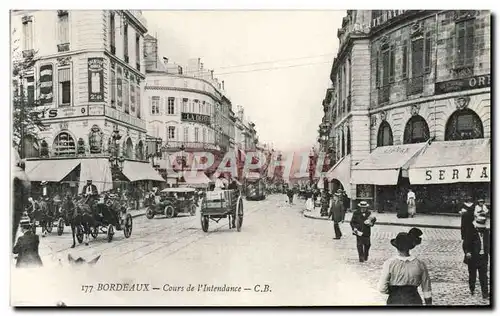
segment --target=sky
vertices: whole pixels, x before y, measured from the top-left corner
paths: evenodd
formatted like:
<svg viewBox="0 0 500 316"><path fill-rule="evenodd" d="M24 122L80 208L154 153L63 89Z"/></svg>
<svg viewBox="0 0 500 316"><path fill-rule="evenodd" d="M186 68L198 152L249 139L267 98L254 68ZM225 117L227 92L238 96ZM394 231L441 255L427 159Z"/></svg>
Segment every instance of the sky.
<svg viewBox="0 0 500 316"><path fill-rule="evenodd" d="M214 69L214 76L225 81L225 89L232 103L234 112L237 105L243 105L246 115L256 124L259 140L265 143L272 143L275 148L286 151L313 146L316 142L318 126L322 117L322 103L327 89L331 84L329 76L333 60L338 50L337 32L346 11L326 11L142 11L148 23L148 32L158 38L158 57L167 57L170 61L180 64L186 64L189 58L201 58L205 69Z"/></svg>

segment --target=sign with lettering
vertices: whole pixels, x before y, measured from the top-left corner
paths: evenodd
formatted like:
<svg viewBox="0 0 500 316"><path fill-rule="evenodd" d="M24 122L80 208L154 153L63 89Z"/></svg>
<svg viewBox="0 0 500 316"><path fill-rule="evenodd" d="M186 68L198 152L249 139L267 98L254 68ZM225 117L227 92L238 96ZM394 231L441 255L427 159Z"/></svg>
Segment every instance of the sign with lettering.
<svg viewBox="0 0 500 316"><path fill-rule="evenodd" d="M205 115L192 113L181 113L181 119L182 121L199 123L207 125L209 125L211 124L209 115Z"/></svg>
<svg viewBox="0 0 500 316"><path fill-rule="evenodd" d="M55 109L49 109L48 111L42 112L40 114L42 119L64 118L70 117L74 117L87 116L88 114L87 106L81 106L77 107L62 107Z"/></svg>
<svg viewBox="0 0 500 316"><path fill-rule="evenodd" d="M448 166L444 167L421 168L413 169L410 166L409 173L410 184L440 184L464 182L490 182L490 164L478 164L476 165Z"/></svg>
<svg viewBox="0 0 500 316"><path fill-rule="evenodd" d="M477 76L463 79L454 80L442 82L435 83L435 94L443 94L453 92L466 91L466 90L483 88L490 87L491 83L490 74L485 75Z"/></svg>
<svg viewBox="0 0 500 316"><path fill-rule="evenodd" d="M103 102L104 100L104 58L88 58L88 82L89 98L89 102Z"/></svg>
<svg viewBox="0 0 500 316"><path fill-rule="evenodd" d="M40 101L42 105L46 103L52 103L53 101L53 66L50 64L46 65L42 65L40 68Z"/></svg>
<svg viewBox="0 0 500 316"><path fill-rule="evenodd" d="M104 105L89 105L88 110L88 115L91 116L99 116L104 115Z"/></svg>
<svg viewBox="0 0 500 316"><path fill-rule="evenodd" d="M383 10L383 13L377 17L373 19L372 18L371 27L375 28L398 16L405 14L405 13L410 10Z"/></svg>

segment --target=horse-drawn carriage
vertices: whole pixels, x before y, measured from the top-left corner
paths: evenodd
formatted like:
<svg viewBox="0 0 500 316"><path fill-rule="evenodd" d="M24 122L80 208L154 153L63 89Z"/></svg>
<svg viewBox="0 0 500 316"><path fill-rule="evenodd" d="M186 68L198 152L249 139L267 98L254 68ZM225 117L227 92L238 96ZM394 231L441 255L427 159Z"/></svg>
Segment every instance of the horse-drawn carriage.
<svg viewBox="0 0 500 316"><path fill-rule="evenodd" d="M168 218L176 217L180 213L187 213L191 215L196 215L197 199L197 191L193 188L167 188L162 190L158 196L150 195L147 199L146 217L149 219L153 219L156 215L160 214L164 215Z"/></svg>
<svg viewBox="0 0 500 316"><path fill-rule="evenodd" d="M229 218L229 228L236 228L239 233L241 230L243 219L243 200L239 191L240 190L217 190L215 191L207 191L205 199L203 200L200 215L202 231L207 232L209 227L209 220L213 220L217 223L223 218Z"/></svg>

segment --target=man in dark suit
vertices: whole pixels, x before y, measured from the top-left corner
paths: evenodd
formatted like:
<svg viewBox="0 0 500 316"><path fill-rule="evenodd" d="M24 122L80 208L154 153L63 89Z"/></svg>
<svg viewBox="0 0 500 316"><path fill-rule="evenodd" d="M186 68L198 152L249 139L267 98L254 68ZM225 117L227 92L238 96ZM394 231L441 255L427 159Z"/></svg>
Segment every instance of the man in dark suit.
<svg viewBox="0 0 500 316"><path fill-rule="evenodd" d="M473 220L474 222L474 216L475 204L471 201L473 201L472 196L469 195L465 197L465 200L459 212L461 215L461 238L463 242L463 247L464 255L466 254L465 243L465 237L468 230L474 230ZM464 256L464 263L467 264L467 260Z"/></svg>
<svg viewBox="0 0 500 316"><path fill-rule="evenodd" d="M344 205L342 199L342 192L343 191L339 190L334 194L333 202L330 211L329 218L331 217L334 224L334 229L335 235L334 239L340 239L342 235L339 225L342 221L344 221L345 214L345 210Z"/></svg>
<svg viewBox="0 0 500 316"><path fill-rule="evenodd" d="M360 263L368 260L370 246L371 246L370 238L371 234L371 228L375 222L375 217L371 217L371 213L368 209L369 205L366 201L363 201L358 204L358 210L354 211L350 224L352 228L353 233L356 237L357 241L357 247Z"/></svg>
<svg viewBox="0 0 500 316"><path fill-rule="evenodd" d="M87 180L87 184L83 187L82 192L83 195L87 197L87 202L89 205L97 199L98 194L98 190L96 186L92 183L92 180Z"/></svg>
<svg viewBox="0 0 500 316"><path fill-rule="evenodd" d="M21 228L24 234L19 237L13 249L13 253L18 255L17 256L16 268L32 267L37 266L42 266L42 262L39 253L39 236L32 232L30 223L27 219L25 222L21 221Z"/></svg>
<svg viewBox="0 0 500 316"><path fill-rule="evenodd" d="M489 299L488 282L488 262L490 251L490 229L486 227L486 216L483 214L478 214L475 218L473 224L473 228L466 230L464 240L466 255L466 261L468 266L469 278L469 287L472 295L474 295L477 275L479 271L479 278L483 299Z"/></svg>

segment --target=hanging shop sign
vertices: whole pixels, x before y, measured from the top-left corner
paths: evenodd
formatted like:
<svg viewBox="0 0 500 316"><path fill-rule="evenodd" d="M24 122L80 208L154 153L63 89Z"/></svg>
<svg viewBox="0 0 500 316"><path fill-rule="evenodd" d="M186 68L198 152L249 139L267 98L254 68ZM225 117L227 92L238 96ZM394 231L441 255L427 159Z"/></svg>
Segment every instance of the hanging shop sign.
<svg viewBox="0 0 500 316"><path fill-rule="evenodd" d="M89 102L103 102L104 100L104 58L88 58L88 82L89 98Z"/></svg>
<svg viewBox="0 0 500 316"><path fill-rule="evenodd" d="M453 166L426 168L409 169L410 184L440 184L464 182L490 182L490 164L478 164L474 165Z"/></svg>
<svg viewBox="0 0 500 316"><path fill-rule="evenodd" d="M482 88L490 87L491 83L490 74L485 75L477 76L462 79L454 80L442 82L435 83L435 94L443 94L452 92L456 92Z"/></svg>
<svg viewBox="0 0 500 316"><path fill-rule="evenodd" d="M210 117L209 115L205 115L192 113L181 113L181 119L182 121L199 123L207 125L210 125Z"/></svg>
<svg viewBox="0 0 500 316"><path fill-rule="evenodd" d="M46 65L42 65L40 68L40 100L41 104L50 103L54 102L53 101L53 66L50 64Z"/></svg>

